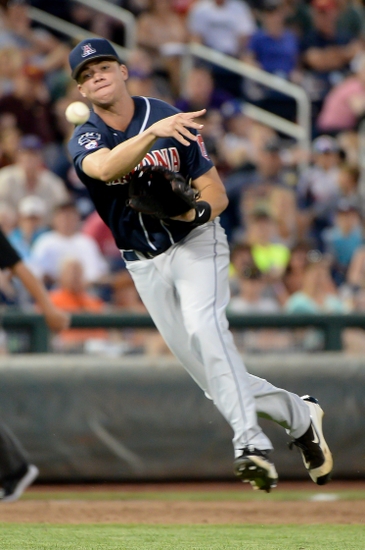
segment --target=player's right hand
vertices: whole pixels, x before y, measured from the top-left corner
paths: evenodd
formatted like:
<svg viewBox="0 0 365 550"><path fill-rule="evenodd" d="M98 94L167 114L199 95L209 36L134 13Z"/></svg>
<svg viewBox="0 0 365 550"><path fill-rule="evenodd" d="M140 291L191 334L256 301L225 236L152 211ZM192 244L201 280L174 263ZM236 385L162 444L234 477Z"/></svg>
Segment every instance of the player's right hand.
<svg viewBox="0 0 365 550"><path fill-rule="evenodd" d="M204 115L207 109L203 109L198 111L185 113L179 113L161 120L153 124L148 130L157 138L162 137L172 137L184 145L189 147L190 141L197 141L197 136L193 134L189 131L189 127L200 131L204 126L194 121L197 118Z"/></svg>

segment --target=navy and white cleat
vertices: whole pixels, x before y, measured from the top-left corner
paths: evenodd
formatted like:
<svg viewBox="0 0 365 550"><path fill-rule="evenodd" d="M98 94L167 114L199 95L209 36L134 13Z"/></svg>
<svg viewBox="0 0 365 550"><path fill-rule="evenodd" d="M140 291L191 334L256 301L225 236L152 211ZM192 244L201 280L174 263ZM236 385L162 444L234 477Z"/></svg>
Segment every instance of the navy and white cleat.
<svg viewBox="0 0 365 550"><path fill-rule="evenodd" d="M277 486L278 476L274 464L268 460L269 451L260 450L253 447L253 446L249 446L243 449L242 455L236 458L234 462L234 474L244 482L250 482L254 490L263 490L269 493L271 489Z"/></svg>
<svg viewBox="0 0 365 550"><path fill-rule="evenodd" d="M303 462L312 480L319 485L323 485L329 482L331 478L331 472L333 468L333 462L332 455L323 435L322 424L322 420L324 413L319 404L318 400L313 397L307 395L302 397L308 406L310 410L311 423L307 431L300 437L292 441L289 445L291 449L295 444L299 449L302 456Z"/></svg>

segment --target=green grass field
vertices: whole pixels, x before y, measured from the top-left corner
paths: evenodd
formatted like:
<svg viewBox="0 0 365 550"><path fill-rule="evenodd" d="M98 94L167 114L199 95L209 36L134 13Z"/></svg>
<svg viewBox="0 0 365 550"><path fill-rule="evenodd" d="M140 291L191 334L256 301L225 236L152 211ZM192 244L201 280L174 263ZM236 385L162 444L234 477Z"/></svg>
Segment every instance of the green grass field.
<svg viewBox="0 0 365 550"><path fill-rule="evenodd" d="M242 524L218 525L210 524L200 525L96 524L59 525L46 523L1 523L1 505L0 507L0 550L183 550L365 550L365 517L364 524L331 525L327 524L295 525L283 523L282 525L257 525ZM264 500L273 502L310 501L315 495L322 494L331 495L340 500L353 501L354 508L360 500L365 502L365 490L337 490L333 487L322 492L317 490L278 490L269 495L246 490L240 491L103 491L89 489L85 491L28 491L21 500L25 502L45 500L81 501L90 500L101 501L134 500L196 501L213 502L240 501L251 502Z"/></svg>
<svg viewBox="0 0 365 550"><path fill-rule="evenodd" d="M199 526L99 525L82 525L72 526L0 524L0 546L2 550L163 550L307 550L363 550L365 546L364 526L349 525L345 526L318 525L306 526L287 525L273 526L246 525L216 526Z"/></svg>

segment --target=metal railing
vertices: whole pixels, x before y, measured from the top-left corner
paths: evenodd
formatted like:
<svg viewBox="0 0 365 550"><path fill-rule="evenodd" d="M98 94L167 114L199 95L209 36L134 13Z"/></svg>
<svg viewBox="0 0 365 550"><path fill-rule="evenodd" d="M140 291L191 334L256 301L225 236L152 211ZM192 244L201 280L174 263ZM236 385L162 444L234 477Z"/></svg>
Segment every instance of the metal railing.
<svg viewBox="0 0 365 550"><path fill-rule="evenodd" d="M324 351L339 351L343 350L342 339L342 331L347 328L354 327L365 329L365 314L328 315L316 314L297 315L293 314L280 314L262 315L257 314L244 316L238 315L229 315L228 318L231 329L257 329L266 328L279 329L314 328L322 330L324 335ZM44 353L49 351L50 334L43 317L38 314L21 313L17 311L6 311L3 317L3 325L6 330L24 330L30 333L30 352ZM72 316L72 328L155 328L153 321L148 315L132 314L120 314L116 313L106 315L78 314Z"/></svg>

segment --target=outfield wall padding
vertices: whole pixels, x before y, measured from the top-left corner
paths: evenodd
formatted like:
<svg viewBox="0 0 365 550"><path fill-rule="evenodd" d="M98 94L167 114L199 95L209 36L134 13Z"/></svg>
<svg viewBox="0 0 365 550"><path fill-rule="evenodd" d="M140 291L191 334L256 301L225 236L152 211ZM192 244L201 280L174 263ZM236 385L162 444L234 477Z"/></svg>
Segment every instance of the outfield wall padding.
<svg viewBox="0 0 365 550"><path fill-rule="evenodd" d="M20 439L33 462L39 466L42 481L124 480L232 479L232 431L213 404L173 358L149 359L139 356L117 358L46 354L14 355L0 358L0 417ZM365 478L365 359L334 353L288 355L251 355L244 358L250 372L300 395L309 393L319 399L326 413L324 424L326 436L335 458L334 477ZM260 421L276 449L272 456L281 478L307 478L297 449L290 451L286 445L290 439L283 429L266 420Z"/></svg>

